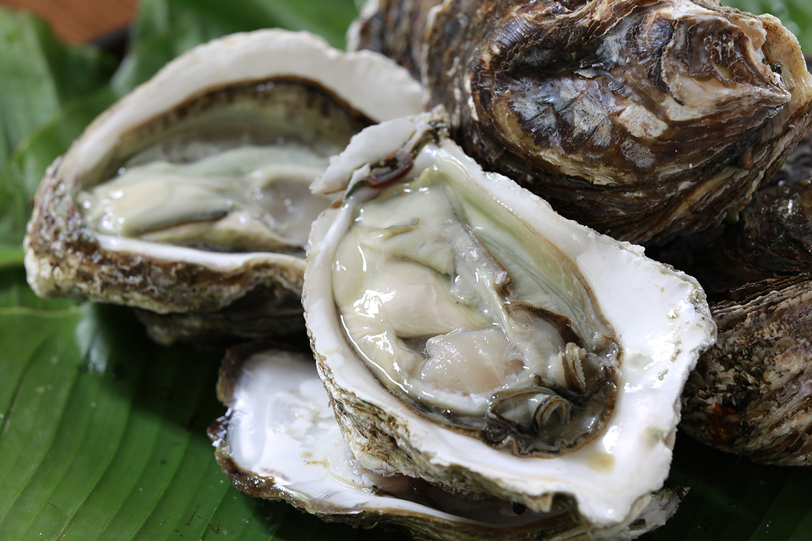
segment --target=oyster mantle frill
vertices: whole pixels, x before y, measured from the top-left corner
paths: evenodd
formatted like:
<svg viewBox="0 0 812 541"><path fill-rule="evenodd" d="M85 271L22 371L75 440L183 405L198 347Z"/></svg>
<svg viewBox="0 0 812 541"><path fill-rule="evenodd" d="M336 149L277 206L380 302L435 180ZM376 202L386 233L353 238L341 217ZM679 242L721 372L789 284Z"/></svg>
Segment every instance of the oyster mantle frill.
<svg viewBox="0 0 812 541"><path fill-rule="evenodd" d="M314 224L309 242L303 302L311 343L338 420L355 456L365 467L386 475L401 473L459 491L490 494L538 511L549 510L558 498L568 499L595 529L611 529L631 522L666 478L670 464L682 386L699 353L713 343L715 331L702 290L692 278L646 258L640 247L618 242L553 213L548 204L501 175L487 174L446 137L436 115L415 120L399 119L363 130L313 187L326 192L346 189L343 206L325 211Z"/></svg>

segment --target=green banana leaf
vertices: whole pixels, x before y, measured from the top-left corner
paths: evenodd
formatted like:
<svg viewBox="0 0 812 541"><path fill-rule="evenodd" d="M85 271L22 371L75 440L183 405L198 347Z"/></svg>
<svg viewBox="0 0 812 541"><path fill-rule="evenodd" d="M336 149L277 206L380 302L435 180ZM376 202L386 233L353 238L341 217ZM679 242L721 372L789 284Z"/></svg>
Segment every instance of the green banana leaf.
<svg viewBox="0 0 812 541"><path fill-rule="evenodd" d="M129 310L117 307L38 299L25 283L21 242L36 188L44 171L95 116L174 57L193 46L226 33L273 26L311 30L342 47L344 30L358 11L351 0L245 0L227 5L217 0L142 0L131 32L129 50L121 64L93 46L67 46L54 40L45 24L28 15L0 8L0 540L277 540L304 541L312 539L377 540L393 535L376 529L359 531L344 525L326 523L284 504L251 498L234 489L217 464L205 429L226 410L215 398L215 382L223 350L182 347L163 348L151 342ZM678 437L670 484L691 487L677 514L666 526L644 537L651 541L784 541L812 539L812 500L805 495L812 481L810 469L765 467L702 446L686 437ZM777 14L798 35L805 49L812 51L812 6L805 0L742 0L727 2L747 11Z"/></svg>

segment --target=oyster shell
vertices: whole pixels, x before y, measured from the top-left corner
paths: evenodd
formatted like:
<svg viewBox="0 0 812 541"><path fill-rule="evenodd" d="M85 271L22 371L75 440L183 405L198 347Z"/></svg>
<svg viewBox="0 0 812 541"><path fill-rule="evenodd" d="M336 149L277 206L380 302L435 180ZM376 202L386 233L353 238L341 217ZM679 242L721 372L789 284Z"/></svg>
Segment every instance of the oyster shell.
<svg viewBox="0 0 812 541"><path fill-rule="evenodd" d="M667 477L677 420L681 388L700 351L712 344L715 330L702 291L692 278L645 258L640 247L614 241L554 213L546 203L503 176L485 173L443 134L443 122L434 116L413 121L399 118L361 131L313 187L326 192L346 188L343 207L325 211L314 224L309 242L303 301L307 323L320 374L334 405L335 414L355 456L365 467L387 475L400 473L455 490L492 495L542 512L565 500L597 532L607 533L631 523Z"/></svg>
<svg viewBox="0 0 812 541"><path fill-rule="evenodd" d="M416 538L446 541L483 539L504 541L542 538L549 541L586 538L587 528L562 507L546 513L527 511L495 498L471 500L444 492L420 480L399 475L384 477L366 469L355 460L342 436L310 354L275 349L264 342L231 349L222 364L218 386L218 396L229 408L228 413L211 425L210 436L215 443L217 459L236 487L252 496L284 501L329 521L342 521L357 527L378 527L405 529ZM675 492L664 491L657 495L633 530L623 532L614 539L632 539L663 524L676 509L679 499Z"/></svg>
<svg viewBox="0 0 812 541"><path fill-rule="evenodd" d="M810 413L812 366L810 360L812 325L812 204L812 133L808 133L792 154L782 171L758 191L742 213L738 221L724 224L721 228L678 241L664 250L662 257L696 276L706 289L711 300L711 310L720 332L717 344L702 355L688 381L683 396L682 428L696 439L722 450L739 454L761 463L788 465L812 465L812 444L808 437L812 424Z"/></svg>
<svg viewBox="0 0 812 541"><path fill-rule="evenodd" d="M97 118L67 152L50 167L41 183L25 240L27 274L30 285L42 297L64 296L124 304L154 312L141 315L153 324L153 333L167 343L179 335L210 335L213 328L250 335L274 331L267 319L280 321L283 329L302 324L299 302L304 264L303 246L312 220L331 200L311 195L306 187L326 167L329 156L342 150L353 134L369 124L421 110L423 90L404 70L377 54L341 53L316 36L279 30L264 30L221 38L187 52ZM177 313L193 313L192 321ZM231 313L216 313L229 305ZM181 327L166 328L173 320ZM248 319L255 324L241 327Z"/></svg>
<svg viewBox="0 0 812 541"><path fill-rule="evenodd" d="M381 51L408 68L425 83L431 95L430 104L442 104L450 112L452 137L487 169L503 173L545 198L559 213L624 241L647 242L707 228L741 209L761 181L772 176L811 123L812 83L796 38L771 15L754 16L709 0L593 0L532 2L449 0L379 0L368 4L351 37L355 47Z"/></svg>
<svg viewBox="0 0 812 541"><path fill-rule="evenodd" d="M719 328L718 344L702 356L686 385L682 400L684 413L681 428L693 437L716 448L745 456L758 463L784 465L812 465L812 444L808 436L812 421L810 406L812 399L810 358L812 327L812 284L809 273L801 279L774 283L775 290L745 301L728 301L714 304L712 312Z"/></svg>

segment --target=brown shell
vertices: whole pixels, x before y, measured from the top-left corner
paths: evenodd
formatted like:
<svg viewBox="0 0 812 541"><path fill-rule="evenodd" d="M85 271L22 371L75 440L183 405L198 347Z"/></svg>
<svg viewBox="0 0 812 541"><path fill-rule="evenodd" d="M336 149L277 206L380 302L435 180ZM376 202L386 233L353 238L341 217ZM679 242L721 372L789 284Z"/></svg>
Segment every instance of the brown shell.
<svg viewBox="0 0 812 541"><path fill-rule="evenodd" d="M179 342L193 342L198 345L229 345L245 339L275 338L293 341L296 336L305 337L303 312L299 296L288 294L278 295L274 288L257 288L247 295L221 310L205 312L175 312L163 314L148 310L134 309L136 316L145 327L148 334L155 342L164 345L169 345Z"/></svg>
<svg viewBox="0 0 812 541"><path fill-rule="evenodd" d="M711 310L718 327L718 343L701 357L684 390L681 428L697 439L725 451L741 454L761 463L793 465L812 465L812 361L812 189L812 135L811 131L803 139L781 171L755 194L736 222L724 224L721 228L677 241L663 251L662 258L696 276L712 300Z"/></svg>
<svg viewBox="0 0 812 541"><path fill-rule="evenodd" d="M377 10L357 25L356 45L382 51L421 76L431 94L431 104L443 104L451 115L453 137L487 167L510 176L548 200L560 213L622 240L644 242L703 229L740 210L762 179L770 178L811 122L812 83L796 39L772 16L754 17L711 0L546 0L524 3L501 0L379 0Z"/></svg>
<svg viewBox="0 0 812 541"><path fill-rule="evenodd" d="M789 465L812 465L812 380L812 282L807 275L803 281L778 289L745 303L721 302L712 309L718 328L718 344L702 356L686 385L682 399L683 406L682 429L697 439L725 451L741 454L761 463Z"/></svg>

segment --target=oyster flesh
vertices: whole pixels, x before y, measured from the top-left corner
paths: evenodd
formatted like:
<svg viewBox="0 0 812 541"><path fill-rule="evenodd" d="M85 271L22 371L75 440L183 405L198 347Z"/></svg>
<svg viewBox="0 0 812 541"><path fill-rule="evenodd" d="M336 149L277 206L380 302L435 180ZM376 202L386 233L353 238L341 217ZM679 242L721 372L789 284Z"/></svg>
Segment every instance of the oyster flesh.
<svg viewBox="0 0 812 541"><path fill-rule="evenodd" d="M811 123L812 81L796 38L771 15L755 16L724 6L715 0L543 0L534 2L449 0L376 0L368 3L351 36L355 47L380 51L407 67L428 87L431 105L442 104L450 112L452 137L487 169L503 173L548 200L558 212L616 238L636 242L654 241L707 228L741 209L761 181L770 178Z"/></svg>
<svg viewBox="0 0 812 541"><path fill-rule="evenodd" d="M284 501L327 520L347 522L356 527L384 526L405 529L417 538L447 541L484 539L501 541L545 538L549 541L583 538L587 530L564 507L545 512L526 511L496 498L469 500L442 491L423 481L399 475L384 477L366 469L355 460L342 436L310 354L276 349L262 342L231 349L222 364L218 386L218 396L229 408L227 414L212 425L209 433L217 448L216 458L237 488L253 496ZM664 491L657 494L633 530L625 532L616 539L631 539L661 525L675 511L679 498L674 492Z"/></svg>
<svg viewBox="0 0 812 541"><path fill-rule="evenodd" d="M715 330L701 289L692 278L645 258L640 247L618 242L555 214L546 203L501 175L487 174L446 137L439 112L416 119L395 119L363 130L312 187L325 193L346 189L343 206L323 212L310 233L303 300L307 325L320 374L334 405L335 414L354 455L365 467L384 475L403 474L452 490L489 495L519 503L534 511L549 511L565 500L596 533L607 534L632 523L667 476L679 413L678 394L699 353L713 342Z"/></svg>
<svg viewBox="0 0 812 541"><path fill-rule="evenodd" d="M299 304L304 264L304 247L311 222L332 198L311 195L307 185L326 168L329 157L343 149L353 134L378 121L420 111L423 98L422 88L406 71L378 54L341 53L316 36L279 30L264 30L220 38L187 52L100 115L66 153L52 164L40 186L25 240L27 274L30 285L42 297L64 296L124 304L151 311L143 315L153 323L153 335L168 343L178 335L209 334L216 326L245 335L274 331L273 323L304 328ZM163 329L165 321L175 321L183 330Z"/></svg>

